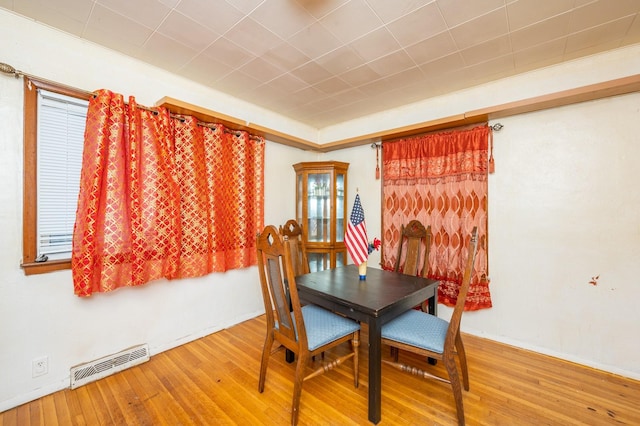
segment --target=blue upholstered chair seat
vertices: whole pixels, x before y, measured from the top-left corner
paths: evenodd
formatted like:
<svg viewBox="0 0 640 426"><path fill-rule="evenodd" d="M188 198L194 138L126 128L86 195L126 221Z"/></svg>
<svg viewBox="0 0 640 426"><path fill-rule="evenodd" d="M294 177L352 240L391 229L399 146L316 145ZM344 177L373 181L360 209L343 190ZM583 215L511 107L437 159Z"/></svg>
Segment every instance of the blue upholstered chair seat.
<svg viewBox="0 0 640 426"><path fill-rule="evenodd" d="M382 338L392 340L424 349L437 353L443 353L445 339L449 324L448 322L437 317L417 310L412 309L403 314L386 324L382 328Z"/></svg>
<svg viewBox="0 0 640 426"><path fill-rule="evenodd" d="M360 329L360 325L356 322L314 305L309 304L302 307L302 312L306 330L309 350L312 351L319 347L345 336L349 335Z"/></svg>

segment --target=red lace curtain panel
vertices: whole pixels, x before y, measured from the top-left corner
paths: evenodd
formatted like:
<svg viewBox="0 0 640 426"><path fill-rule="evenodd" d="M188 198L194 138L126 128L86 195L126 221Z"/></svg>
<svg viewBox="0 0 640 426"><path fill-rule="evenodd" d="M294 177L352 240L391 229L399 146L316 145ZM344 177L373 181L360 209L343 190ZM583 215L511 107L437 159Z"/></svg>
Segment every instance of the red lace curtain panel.
<svg viewBox="0 0 640 426"><path fill-rule="evenodd" d="M138 106L132 96L126 104L123 96L101 89L90 102L88 111L78 207L73 239L72 268L75 295L88 296L95 292L107 292L122 287L138 286L160 278L172 279L198 276L256 264L255 234L263 228L264 208L264 139L251 136L244 132L229 132L219 125L204 126L192 117L174 118L164 107L153 111Z"/></svg>
<svg viewBox="0 0 640 426"><path fill-rule="evenodd" d="M426 226L430 225L433 235L429 261L429 277L440 280L438 299L440 303L450 306L455 305L463 274L466 252L463 248L473 227L478 226L480 242L476 262L475 272L466 301L465 310L475 310L492 307L487 276L487 230L488 148L491 129L487 125L471 129L433 134L383 143L383 221L384 243L383 269L392 269L397 256L401 225L415 218Z"/></svg>

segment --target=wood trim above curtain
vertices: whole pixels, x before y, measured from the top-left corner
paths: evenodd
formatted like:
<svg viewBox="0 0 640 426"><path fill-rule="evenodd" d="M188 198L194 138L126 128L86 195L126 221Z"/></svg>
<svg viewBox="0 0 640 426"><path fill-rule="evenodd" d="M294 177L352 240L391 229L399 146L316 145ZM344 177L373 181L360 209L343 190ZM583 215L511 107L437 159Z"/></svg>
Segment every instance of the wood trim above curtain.
<svg viewBox="0 0 640 426"><path fill-rule="evenodd" d="M474 226L478 226L479 236L479 246L474 275L465 306L466 311L491 307L488 276L487 246L489 137L491 129L487 126L479 126L472 129L435 133L383 143L383 269L393 269L400 239L400 226L415 218L431 229L433 235L429 258L428 277L440 280L439 293L439 302L449 306L455 305L462 277L469 234Z"/></svg>

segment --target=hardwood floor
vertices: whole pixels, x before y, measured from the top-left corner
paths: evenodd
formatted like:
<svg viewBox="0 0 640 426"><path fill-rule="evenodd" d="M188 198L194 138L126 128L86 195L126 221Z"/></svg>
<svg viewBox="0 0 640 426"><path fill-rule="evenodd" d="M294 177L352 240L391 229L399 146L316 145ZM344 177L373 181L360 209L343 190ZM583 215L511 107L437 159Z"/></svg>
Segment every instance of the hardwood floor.
<svg viewBox="0 0 640 426"><path fill-rule="evenodd" d="M0 425L285 425L289 424L294 366L284 361L284 353L280 351L272 356L264 393L257 393L257 382L265 325L263 316L152 357L148 362L73 390L67 389L1 413ZM470 377L470 392L463 392L467 425L640 425L640 382L465 334ZM360 388L353 388L349 363L303 384L299 425L367 425L367 345L361 345ZM448 384L421 379L383 365L382 426L401 424L453 425L456 418L453 397ZM400 357L442 374L442 365L432 366L410 355L401 353ZM366 326L362 332L362 343L367 341ZM329 360L336 353L326 353Z"/></svg>

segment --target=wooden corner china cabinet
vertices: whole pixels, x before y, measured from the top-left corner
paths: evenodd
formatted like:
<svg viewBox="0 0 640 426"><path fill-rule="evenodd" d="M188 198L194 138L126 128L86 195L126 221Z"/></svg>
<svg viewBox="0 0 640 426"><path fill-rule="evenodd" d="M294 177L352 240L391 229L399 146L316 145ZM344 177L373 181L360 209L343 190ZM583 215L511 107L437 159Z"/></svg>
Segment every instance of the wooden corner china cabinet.
<svg viewBox="0 0 640 426"><path fill-rule="evenodd" d="M306 162L294 164L293 167L296 173L296 219L302 226L307 255L311 272L342 266L346 265L346 248L344 242L344 236L346 223L347 175L348 163L333 161L324 162Z"/></svg>

